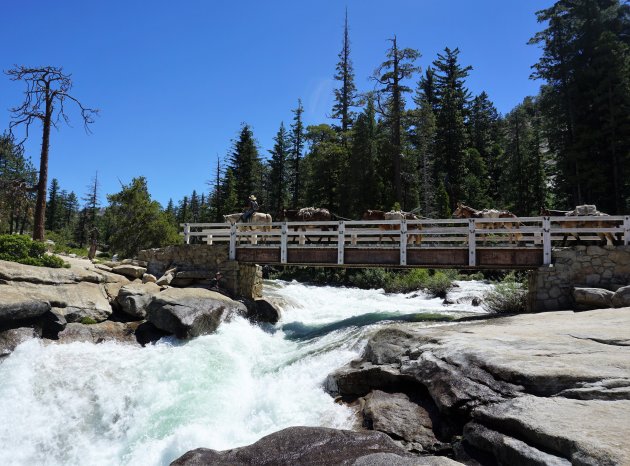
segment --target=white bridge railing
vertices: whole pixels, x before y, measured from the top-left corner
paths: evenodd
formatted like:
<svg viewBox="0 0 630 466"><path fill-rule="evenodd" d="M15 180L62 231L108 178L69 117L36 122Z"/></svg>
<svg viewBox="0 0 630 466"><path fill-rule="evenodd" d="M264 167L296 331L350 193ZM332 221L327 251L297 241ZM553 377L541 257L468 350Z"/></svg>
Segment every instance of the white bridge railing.
<svg viewBox="0 0 630 466"><path fill-rule="evenodd" d="M544 264L550 264L552 243L574 244L578 241L586 244L605 241L609 244L630 244L630 216L589 216L563 217L525 217L510 219L487 218L367 221L276 222L269 224L186 223L182 225L185 244L193 242L210 244L229 243L230 259L236 259L236 247L279 248L281 263L287 263L287 251L292 248L337 248L338 264L343 264L345 248L395 248L400 250L400 265L406 265L407 250L415 248L456 248L467 247L469 252L469 265L476 265L476 248L523 248L542 247Z"/></svg>

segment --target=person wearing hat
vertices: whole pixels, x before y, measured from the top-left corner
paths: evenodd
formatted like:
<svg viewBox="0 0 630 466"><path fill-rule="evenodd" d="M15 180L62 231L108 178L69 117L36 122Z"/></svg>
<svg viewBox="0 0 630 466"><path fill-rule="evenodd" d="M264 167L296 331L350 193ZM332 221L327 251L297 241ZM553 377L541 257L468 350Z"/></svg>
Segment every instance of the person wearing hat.
<svg viewBox="0 0 630 466"><path fill-rule="evenodd" d="M218 290L222 288L222 283L223 275L221 271L217 271L214 278L210 280L210 288L212 289L216 289Z"/></svg>
<svg viewBox="0 0 630 466"><path fill-rule="evenodd" d="M256 212L259 208L259 206L256 200L256 197L252 194L251 194L248 199L248 206L242 216L243 221L245 222L249 221L249 220L255 211Z"/></svg>

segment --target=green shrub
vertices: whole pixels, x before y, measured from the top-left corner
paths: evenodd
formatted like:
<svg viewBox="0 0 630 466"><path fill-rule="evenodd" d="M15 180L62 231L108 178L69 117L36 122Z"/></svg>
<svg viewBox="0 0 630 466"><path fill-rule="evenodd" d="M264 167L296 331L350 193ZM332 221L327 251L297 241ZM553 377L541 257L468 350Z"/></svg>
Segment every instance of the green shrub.
<svg viewBox="0 0 630 466"><path fill-rule="evenodd" d="M2 260L15 261L24 258L29 257L30 248L32 241L29 237L22 235L0 235L0 257Z"/></svg>
<svg viewBox="0 0 630 466"><path fill-rule="evenodd" d="M379 268L371 268L367 269L362 269L349 276L348 285L363 289L368 289L385 288L391 280L391 276L385 269Z"/></svg>
<svg viewBox="0 0 630 466"><path fill-rule="evenodd" d="M453 286L453 281L455 278L451 272L447 271L443 271L439 270L441 271L436 271L433 275L429 276L427 280L424 285L424 287L429 294L435 297L445 298L448 292Z"/></svg>
<svg viewBox="0 0 630 466"><path fill-rule="evenodd" d="M60 257L52 255L43 255L41 258L42 265L48 267L57 268L66 267L64 266L70 267L70 265L65 263Z"/></svg>
<svg viewBox="0 0 630 466"><path fill-rule="evenodd" d="M506 276L502 282L497 284L494 289L485 293L483 297L483 306L488 312L497 313L518 313L526 311L526 300L527 290L523 283L518 281L515 274L512 272Z"/></svg>
<svg viewBox="0 0 630 466"><path fill-rule="evenodd" d="M97 323L98 322L94 319L86 316L86 317L81 318L80 323L86 325L92 325Z"/></svg>
<svg viewBox="0 0 630 466"><path fill-rule="evenodd" d="M46 243L31 240L31 238L24 235L0 235L0 260L6 260L21 263L26 265L41 266L59 268L64 266L64 261L55 256L46 255Z"/></svg>
<svg viewBox="0 0 630 466"><path fill-rule="evenodd" d="M386 292L395 293L406 293L418 290L423 288L429 277L429 271L426 269L411 269L411 270L393 275L389 283L386 284L385 289Z"/></svg>

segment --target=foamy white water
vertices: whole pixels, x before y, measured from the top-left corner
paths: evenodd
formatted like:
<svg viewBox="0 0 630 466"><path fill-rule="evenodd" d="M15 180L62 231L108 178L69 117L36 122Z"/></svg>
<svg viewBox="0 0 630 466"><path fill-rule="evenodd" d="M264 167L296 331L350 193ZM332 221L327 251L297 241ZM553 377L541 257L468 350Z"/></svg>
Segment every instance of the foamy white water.
<svg viewBox="0 0 630 466"><path fill-rule="evenodd" d="M334 403L321 387L327 374L358 356L364 343L362 336L384 320L426 311L452 313L477 310L466 303L444 307L439 300L430 300L420 295L386 295L381 291L308 286L296 283L269 282L265 290L285 302L283 319L276 326L263 329L241 319L222 325L217 333L183 342L168 338L142 349L115 343L93 344L81 343L44 345L36 339L22 344L8 357L0 361L0 465L159 465L166 464L191 449L199 447L226 449L249 444L270 433L289 426L302 425L350 428L351 412L343 406ZM475 282L462 282L459 294L478 294L489 287Z"/></svg>

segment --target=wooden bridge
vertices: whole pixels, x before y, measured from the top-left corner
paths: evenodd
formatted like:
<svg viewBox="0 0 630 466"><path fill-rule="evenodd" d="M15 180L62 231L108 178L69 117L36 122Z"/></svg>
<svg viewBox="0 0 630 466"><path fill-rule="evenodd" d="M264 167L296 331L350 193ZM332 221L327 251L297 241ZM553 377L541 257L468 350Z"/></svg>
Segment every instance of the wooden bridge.
<svg viewBox="0 0 630 466"><path fill-rule="evenodd" d="M192 223L182 224L185 243L229 244L230 259L245 263L291 265L362 267L489 268L500 269L535 268L552 263L552 245L600 244L604 242L628 245L630 241L630 216L564 217L526 217L511 219L439 219L417 220L308 222L277 222L265 225L213 223Z"/></svg>

